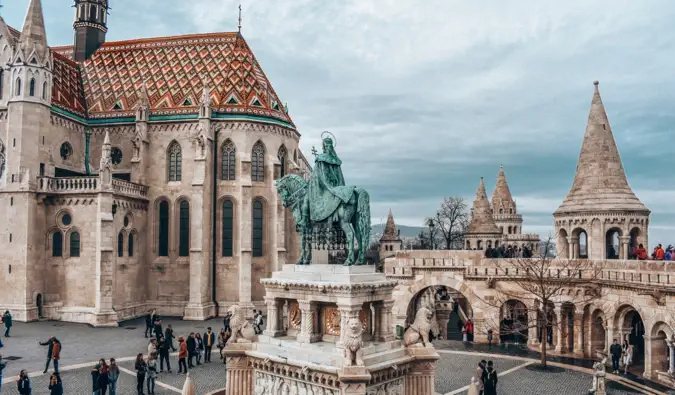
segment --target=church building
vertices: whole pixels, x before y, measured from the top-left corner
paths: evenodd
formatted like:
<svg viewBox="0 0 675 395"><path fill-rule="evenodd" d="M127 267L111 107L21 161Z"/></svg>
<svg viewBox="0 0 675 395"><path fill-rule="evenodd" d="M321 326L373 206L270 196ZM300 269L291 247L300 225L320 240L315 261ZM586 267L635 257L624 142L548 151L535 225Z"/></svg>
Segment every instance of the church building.
<svg viewBox="0 0 675 395"><path fill-rule="evenodd" d="M0 310L9 310L20 322L42 318L86 323L96 326L115 326L120 321L146 314L150 308L161 314L200 320L223 313L235 302L249 310L263 305L264 289L259 282L286 263L298 260L298 241L293 218L278 199L273 180L291 172L307 175L312 170L299 148L300 134L240 31L106 42L110 8L107 0L75 0L74 44L68 46L48 47L41 0L30 0L23 28L17 31L0 18L0 153L0 230L3 258L0 262Z"/></svg>

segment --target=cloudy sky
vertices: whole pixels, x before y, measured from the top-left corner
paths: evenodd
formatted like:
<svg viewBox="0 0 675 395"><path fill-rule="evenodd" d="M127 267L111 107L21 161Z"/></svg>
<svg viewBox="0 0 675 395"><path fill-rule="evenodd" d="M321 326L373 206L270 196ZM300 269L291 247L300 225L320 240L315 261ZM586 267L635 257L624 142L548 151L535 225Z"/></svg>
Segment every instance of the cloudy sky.
<svg viewBox="0 0 675 395"><path fill-rule="evenodd" d="M444 196L463 196L472 201L479 178L484 175L490 196L500 163L504 165L511 189L525 218L524 231L548 235L552 230L552 214L571 186L593 91L592 80L600 80L600 89L630 182L638 197L651 209L650 243L675 243L675 150L672 128L675 123L675 28L675 8L670 0L465 1L459 0L337 0L328 2L316 0L242 0L244 35L282 100L288 102L290 113L303 136L302 147L307 156L324 129L338 136L337 150L344 162L346 182L367 187L372 196L374 221L379 222L391 206L398 224L417 225L434 212ZM109 23L108 41L145 37L236 30L238 0L113 0ZM50 46L72 43L73 8L68 0L43 0ZM3 16L13 27L21 27L28 0L4 0Z"/></svg>

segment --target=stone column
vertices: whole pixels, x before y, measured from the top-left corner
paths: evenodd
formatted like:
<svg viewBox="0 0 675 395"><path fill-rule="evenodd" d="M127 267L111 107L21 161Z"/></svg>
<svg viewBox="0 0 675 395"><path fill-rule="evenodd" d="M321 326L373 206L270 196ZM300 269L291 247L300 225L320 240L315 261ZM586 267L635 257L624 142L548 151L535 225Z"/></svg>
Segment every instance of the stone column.
<svg viewBox="0 0 675 395"><path fill-rule="evenodd" d="M567 317L562 315L564 311L561 306L555 306L555 313L557 317L557 335L556 333L557 341L555 351L561 353L565 353L568 351L567 338Z"/></svg>
<svg viewBox="0 0 675 395"><path fill-rule="evenodd" d="M276 337L284 334L285 333L284 329L281 324L281 319L283 315L282 306L283 308L283 301L279 299L269 297L264 299L267 307L267 324L266 329L263 333L264 335L272 337Z"/></svg>
<svg viewBox="0 0 675 395"><path fill-rule="evenodd" d="M446 310L441 310L437 309L436 312L440 335L439 334L440 339L446 339L448 331L448 323L450 311Z"/></svg>
<svg viewBox="0 0 675 395"><path fill-rule="evenodd" d="M317 311L317 304L312 302L303 300L298 300L299 308L301 312L301 319L300 332L297 336L297 341L304 343L311 343L317 341L316 329L314 324ZM341 329L341 339L343 332Z"/></svg>
<svg viewBox="0 0 675 395"><path fill-rule="evenodd" d="M249 156L246 160L242 160L242 199L239 205L238 219L240 224L239 229L239 239L241 255L239 269L239 306L248 309L253 308L252 299L252 194L250 176L250 171L251 165Z"/></svg>
<svg viewBox="0 0 675 395"><path fill-rule="evenodd" d="M380 341L386 342L387 341L392 341L395 339L394 326L394 318L392 313L395 302L394 300L387 300L389 301L384 301L382 306L380 324L381 328L380 330L381 334Z"/></svg>
<svg viewBox="0 0 675 395"><path fill-rule="evenodd" d="M576 250L575 241L576 238L572 236L567 236L568 251L563 252L567 255L560 258L565 258L574 259Z"/></svg>
<svg viewBox="0 0 675 395"><path fill-rule="evenodd" d="M573 348L574 346L573 353L576 355L583 356L583 312L578 312L578 311L574 313L573 320Z"/></svg>
<svg viewBox="0 0 675 395"><path fill-rule="evenodd" d="M340 329L340 338L338 342L336 342L336 348L344 348L344 338L347 332L348 323L351 318L359 319L359 314L362 308L361 304L356 305L346 304L342 304L338 303L338 311L340 312L341 320Z"/></svg>
<svg viewBox="0 0 675 395"><path fill-rule="evenodd" d="M435 384L436 362L440 357L435 350L426 348L408 348L407 350L411 356L415 357L415 362L411 365L411 369L405 381L405 394L426 395L435 395Z"/></svg>
<svg viewBox="0 0 675 395"><path fill-rule="evenodd" d="M675 340L669 340L668 343L670 360L669 363L669 368L668 373L672 375L673 374L675 374Z"/></svg>
<svg viewBox="0 0 675 395"><path fill-rule="evenodd" d="M609 353L609 349L611 345L613 342L614 338L619 332L620 331L616 328L608 325L607 329L604 348L603 349L604 352ZM608 359L608 361L611 361L611 355ZM592 354L591 357L595 357Z"/></svg>
<svg viewBox="0 0 675 395"><path fill-rule="evenodd" d="M381 341L382 335L382 314L384 307L382 302L373 302L372 305L372 314L373 332L372 330L373 336L373 340L377 341Z"/></svg>
<svg viewBox="0 0 675 395"><path fill-rule="evenodd" d="M661 341L661 338L657 337L653 337L645 334L643 335L644 341L644 371L643 376L648 379L652 379L652 342L655 340Z"/></svg>
<svg viewBox="0 0 675 395"><path fill-rule="evenodd" d="M225 348L224 353L226 360L226 394L250 394L254 393L253 369L248 367L248 358L245 353L245 349L251 348L251 344L236 344Z"/></svg>
<svg viewBox="0 0 675 395"><path fill-rule="evenodd" d="M629 250L630 236L621 236L619 237L620 245L620 259L624 260L628 260L629 252Z"/></svg>

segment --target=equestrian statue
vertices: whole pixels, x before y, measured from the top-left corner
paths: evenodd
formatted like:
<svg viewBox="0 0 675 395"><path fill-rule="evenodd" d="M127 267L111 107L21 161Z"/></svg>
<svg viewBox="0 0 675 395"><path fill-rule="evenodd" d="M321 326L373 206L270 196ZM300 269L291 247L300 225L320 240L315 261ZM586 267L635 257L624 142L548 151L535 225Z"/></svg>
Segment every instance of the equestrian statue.
<svg viewBox="0 0 675 395"><path fill-rule="evenodd" d="M323 153L316 155L314 167L309 182L295 174L288 174L276 181L276 186L284 207L290 208L296 221L296 230L301 234L301 255L297 265L307 265L311 263L311 235L315 227L327 227L333 230L336 223L344 233L348 254L344 266L363 265L365 261L365 254L370 242L370 234L371 224L369 195L365 189L345 184L341 166L342 162L338 157L334 148L334 137L324 137L327 133L322 134ZM355 241L358 245L358 257L355 252Z"/></svg>

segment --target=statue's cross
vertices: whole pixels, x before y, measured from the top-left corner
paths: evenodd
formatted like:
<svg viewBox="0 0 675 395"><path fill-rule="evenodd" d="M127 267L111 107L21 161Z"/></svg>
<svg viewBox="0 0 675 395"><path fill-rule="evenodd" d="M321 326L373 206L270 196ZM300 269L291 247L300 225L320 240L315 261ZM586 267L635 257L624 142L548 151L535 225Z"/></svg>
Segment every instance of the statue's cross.
<svg viewBox="0 0 675 395"><path fill-rule="evenodd" d="M318 154L318 153L315 147L313 145L311 151L312 155L317 156Z"/></svg>

